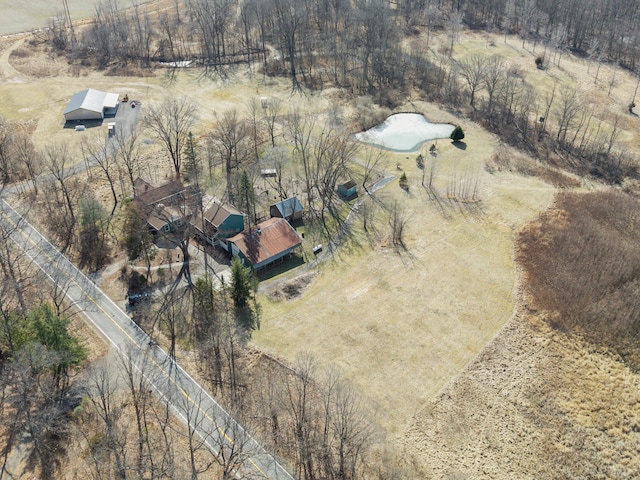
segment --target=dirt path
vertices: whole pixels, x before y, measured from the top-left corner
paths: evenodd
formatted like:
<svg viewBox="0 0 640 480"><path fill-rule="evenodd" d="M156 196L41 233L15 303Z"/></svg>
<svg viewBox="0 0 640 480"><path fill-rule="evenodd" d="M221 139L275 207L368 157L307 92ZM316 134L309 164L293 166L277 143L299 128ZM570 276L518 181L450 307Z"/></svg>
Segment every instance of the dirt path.
<svg viewBox="0 0 640 480"><path fill-rule="evenodd" d="M10 480L23 478L26 463L29 456L32 452L33 446L25 432L22 436L21 441L12 449L0 471L0 478Z"/></svg>
<svg viewBox="0 0 640 480"><path fill-rule="evenodd" d="M2 77L5 81L10 82L22 82L23 80L21 73L12 66L9 61L9 58L12 52L23 45L25 41L25 38L21 38L14 43L8 48L0 55L0 69Z"/></svg>

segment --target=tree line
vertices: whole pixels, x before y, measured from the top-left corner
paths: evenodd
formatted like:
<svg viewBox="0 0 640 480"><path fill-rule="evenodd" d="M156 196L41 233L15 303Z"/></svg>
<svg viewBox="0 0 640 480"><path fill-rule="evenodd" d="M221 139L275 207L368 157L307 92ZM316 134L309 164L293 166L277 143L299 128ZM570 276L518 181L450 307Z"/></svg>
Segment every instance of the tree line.
<svg viewBox="0 0 640 480"><path fill-rule="evenodd" d="M613 113L590 102L579 88L555 84L550 92L540 95L532 85L525 81L521 72L500 56L494 55L487 58L477 54L452 61L443 66L446 77L442 100L456 106L489 130L499 135L503 141L531 153L535 157L570 171L599 178L609 183L621 183L625 177L636 178L639 174L635 156L617 147L616 143L621 131L623 112Z"/></svg>
<svg viewBox="0 0 640 480"><path fill-rule="evenodd" d="M403 85L416 64L409 60L401 44L404 37L420 31L447 31L454 44L456 34L463 25L518 35L522 40L543 44L555 50L568 49L591 58L614 62L632 71L637 71L640 55L640 6L635 2L616 0L482 0L401 0L397 2L382 0L320 0L301 2L290 0L246 1L218 0L185 0L159 12L134 2L125 9L115 0L103 0L95 7L95 19L89 27L78 34L63 23L52 23L48 31L53 44L77 60L92 59L102 68L113 62L123 65L135 63L144 68L150 67L152 61L177 62L196 59L207 68L219 72L221 67L239 63L258 64L268 73L278 73L289 76L295 90L301 83L314 89L329 84L350 88L360 94Z"/></svg>
<svg viewBox="0 0 640 480"><path fill-rule="evenodd" d="M212 434L202 439L195 429L214 413L205 411L199 398L179 397L185 404L187 426L175 420L170 405L153 395L154 385L167 379L154 378L144 363L134 366L130 358L140 352L110 353L111 357L87 363L88 349L75 333L71 321L75 309L64 301L60 284L43 291L44 280L29 266L29 262L10 241L8 229L1 239L0 302L0 452L3 468L14 467L20 451L26 451L25 470L39 473L41 478L56 478L72 466L82 477L98 479L159 478L235 478L239 471L246 478L253 478L241 467L255 451L236 423L221 422ZM250 280L245 275L243 280L235 279L230 293L214 288L209 278L197 279L192 296L173 297L170 302L177 327L193 326L193 332L181 340L193 342L201 375L222 404L277 457L286 459L299 479L408 478L402 465L383 448L384 440L371 411L354 386L334 368L321 369L312 356L300 356L289 368L272 359L261 361L257 367L246 344L245 326L230 312L248 307ZM82 452L72 462L66 457L70 452Z"/></svg>

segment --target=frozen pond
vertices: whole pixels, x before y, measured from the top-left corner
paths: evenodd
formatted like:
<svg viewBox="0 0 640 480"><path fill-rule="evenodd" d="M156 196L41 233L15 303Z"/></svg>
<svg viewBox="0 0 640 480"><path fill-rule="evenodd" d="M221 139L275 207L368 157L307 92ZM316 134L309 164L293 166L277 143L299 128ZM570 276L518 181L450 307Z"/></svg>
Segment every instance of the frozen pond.
<svg viewBox="0 0 640 480"><path fill-rule="evenodd" d="M430 123L422 114L412 113L398 113L390 116L382 123L364 132L355 134L356 139L362 142L375 145L387 149L400 152L412 152L418 150L421 144L429 140L450 138L449 137L455 126L448 124L438 124Z"/></svg>

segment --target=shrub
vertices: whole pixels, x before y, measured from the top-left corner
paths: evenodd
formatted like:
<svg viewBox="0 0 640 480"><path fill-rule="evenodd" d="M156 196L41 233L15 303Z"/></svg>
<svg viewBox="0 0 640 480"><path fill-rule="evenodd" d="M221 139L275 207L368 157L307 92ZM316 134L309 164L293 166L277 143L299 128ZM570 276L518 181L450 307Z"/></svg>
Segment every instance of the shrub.
<svg viewBox="0 0 640 480"><path fill-rule="evenodd" d="M563 193L558 195L556 208L541 215L540 219L524 228L519 235L518 260L525 270L529 288L537 308L550 312L548 318L551 326L565 332L574 331L589 341L620 355L633 370L640 369L640 346L637 341L640 323L637 312L640 295L640 273L637 268L637 259L640 255L640 224L636 219L640 201L632 196L615 191L585 193Z"/></svg>
<svg viewBox="0 0 640 480"><path fill-rule="evenodd" d="M463 130L460 126L456 126L452 132L450 136L451 140L454 142L458 142L465 138L465 135Z"/></svg>
<svg viewBox="0 0 640 480"><path fill-rule="evenodd" d="M383 122L392 113L389 109L376 105L370 97L365 97L358 99L356 106L356 121L361 130L366 130L375 126Z"/></svg>
<svg viewBox="0 0 640 480"><path fill-rule="evenodd" d="M544 67L544 57L541 55L540 55L536 57L535 61L534 61L538 69L543 69Z"/></svg>
<svg viewBox="0 0 640 480"><path fill-rule="evenodd" d="M402 189L407 190L408 188L408 179L406 173L407 172L403 172L399 179L399 184Z"/></svg>
<svg viewBox="0 0 640 480"><path fill-rule="evenodd" d="M10 56L12 57L19 58L27 58L31 56L32 54L32 50L27 49L23 47L19 47L11 52Z"/></svg>

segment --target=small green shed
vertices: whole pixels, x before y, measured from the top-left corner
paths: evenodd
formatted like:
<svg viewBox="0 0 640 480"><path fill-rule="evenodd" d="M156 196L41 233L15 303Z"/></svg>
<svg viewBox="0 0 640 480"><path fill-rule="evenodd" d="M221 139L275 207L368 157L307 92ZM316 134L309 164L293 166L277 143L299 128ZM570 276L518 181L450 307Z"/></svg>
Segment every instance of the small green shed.
<svg viewBox="0 0 640 480"><path fill-rule="evenodd" d="M338 186L337 191L339 196L343 199L351 199L357 197L357 184L352 180L350 180Z"/></svg>

